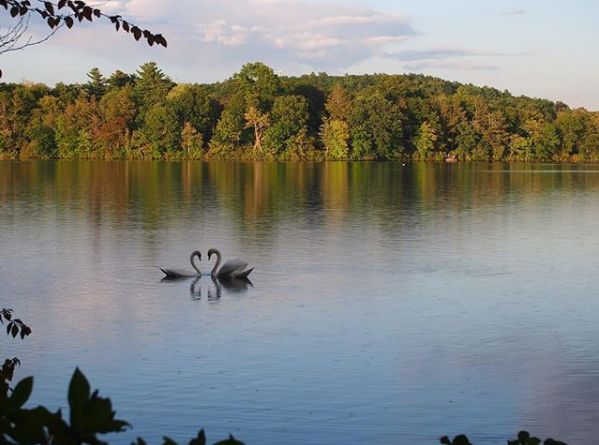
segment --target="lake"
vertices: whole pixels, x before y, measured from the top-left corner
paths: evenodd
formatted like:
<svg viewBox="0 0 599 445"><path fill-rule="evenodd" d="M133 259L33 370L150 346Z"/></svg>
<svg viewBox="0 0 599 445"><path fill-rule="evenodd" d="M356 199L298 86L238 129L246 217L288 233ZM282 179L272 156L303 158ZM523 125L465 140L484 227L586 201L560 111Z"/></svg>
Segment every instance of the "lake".
<svg viewBox="0 0 599 445"><path fill-rule="evenodd" d="M577 165L376 163L98 162L0 162L0 306L11 308L34 329L25 341L1 337L4 356L21 358L18 377L36 376L31 403L67 408L66 391L74 367L79 366L102 395L112 397L118 416L132 423L133 429L112 438L114 443L129 443L138 435L156 444L163 434L182 441L205 427L210 443L230 433L249 444L438 443L438 436L465 433L477 444L503 444L521 429L574 444L594 443L599 427L599 166ZM206 251L217 246L226 258L241 257L255 267L249 284L224 285L211 280L208 273L199 280L165 282L156 266L189 268L189 252L201 249L203 271L210 272Z"/></svg>

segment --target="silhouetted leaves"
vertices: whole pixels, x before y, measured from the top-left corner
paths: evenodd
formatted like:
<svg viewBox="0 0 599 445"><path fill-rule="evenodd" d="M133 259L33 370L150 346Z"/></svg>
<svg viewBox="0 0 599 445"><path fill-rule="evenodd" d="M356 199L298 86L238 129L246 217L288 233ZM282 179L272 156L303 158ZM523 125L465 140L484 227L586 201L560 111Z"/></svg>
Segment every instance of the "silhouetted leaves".
<svg viewBox="0 0 599 445"><path fill-rule="evenodd" d="M541 441L539 438L532 436L526 431L520 431L518 434L517 439L513 440L508 440L507 445L540 445ZM473 445L465 435L458 435L451 441L448 436L444 436L440 438L440 443L446 445ZM568 445L563 442L548 438L542 443L545 445Z"/></svg>
<svg viewBox="0 0 599 445"><path fill-rule="evenodd" d="M142 34L142 31L137 26L133 26L131 29L132 34L133 34L136 41L137 41L141 38Z"/></svg>
<svg viewBox="0 0 599 445"><path fill-rule="evenodd" d="M228 439L215 443L214 445L245 445L244 443L235 439L233 435L230 434Z"/></svg>
<svg viewBox="0 0 599 445"><path fill-rule="evenodd" d="M33 387L33 377L27 377L19 382L14 389L11 396L10 400L12 405L16 408L20 408L29 398L31 394Z"/></svg>
<svg viewBox="0 0 599 445"><path fill-rule="evenodd" d="M444 436L440 438L440 443L446 445L472 445L466 435L459 435L454 437L453 441L449 439L449 437L448 436Z"/></svg>
<svg viewBox="0 0 599 445"><path fill-rule="evenodd" d="M190 440L189 445L205 445L206 443L206 438L205 433L203 429L201 429L198 433L197 437Z"/></svg>
<svg viewBox="0 0 599 445"><path fill-rule="evenodd" d="M154 34L146 29L142 32L140 28L125 21L119 15L111 16L105 15L100 9L81 0L74 1L66 0L60 0L55 4L50 1L39 1L43 8L32 6L30 0L0 0L0 6L7 10L12 18L29 14L36 14L44 20L51 29L56 29L63 20L69 30L72 28L76 18L80 23L84 20L92 22L96 19L107 18L115 25L115 30L118 31L122 28L126 32L132 31L135 40L139 41L143 36L150 46L157 44L166 47L167 45L166 39L159 34ZM70 11L67 13L61 11L68 6ZM23 45L23 48L34 43L28 42Z"/></svg>

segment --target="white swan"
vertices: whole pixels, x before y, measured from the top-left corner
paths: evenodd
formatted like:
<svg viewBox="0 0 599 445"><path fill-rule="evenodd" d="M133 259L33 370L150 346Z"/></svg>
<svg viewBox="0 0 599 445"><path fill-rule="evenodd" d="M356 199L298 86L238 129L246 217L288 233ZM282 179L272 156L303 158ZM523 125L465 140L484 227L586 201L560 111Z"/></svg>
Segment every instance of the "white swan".
<svg viewBox="0 0 599 445"><path fill-rule="evenodd" d="M192 252L190 256L190 260L191 264L195 271L195 273L186 270L176 269L170 269L158 268L165 274L165 278L171 279L189 277L201 277L201 271L195 263L195 257L197 256L201 262L201 252L196 250Z"/></svg>
<svg viewBox="0 0 599 445"><path fill-rule="evenodd" d="M222 256L219 250L212 247L208 252L208 259L210 260L212 254L216 254L217 258L216 262L211 272L211 277L226 278L245 278L252 272L253 268L247 269L248 263L238 259L228 260L219 268L222 260Z"/></svg>

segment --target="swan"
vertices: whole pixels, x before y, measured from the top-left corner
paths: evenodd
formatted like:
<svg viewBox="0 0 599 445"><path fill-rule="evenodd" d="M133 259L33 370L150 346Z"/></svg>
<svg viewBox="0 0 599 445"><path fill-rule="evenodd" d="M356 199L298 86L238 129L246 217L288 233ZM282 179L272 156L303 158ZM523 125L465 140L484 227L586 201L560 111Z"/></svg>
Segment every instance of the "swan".
<svg viewBox="0 0 599 445"><path fill-rule="evenodd" d="M195 271L195 273L186 270L176 269L170 269L158 268L165 274L165 278L170 279L189 277L201 277L201 271L195 263L195 257L197 256L201 262L201 253L196 250L191 253L190 258L190 262Z"/></svg>
<svg viewBox="0 0 599 445"><path fill-rule="evenodd" d="M246 269L249 264L239 259L228 260L219 268L222 260L222 256L219 250L211 247L208 252L208 260L214 253L217 257L216 262L211 272L211 277L226 278L245 278L252 272L253 268Z"/></svg>

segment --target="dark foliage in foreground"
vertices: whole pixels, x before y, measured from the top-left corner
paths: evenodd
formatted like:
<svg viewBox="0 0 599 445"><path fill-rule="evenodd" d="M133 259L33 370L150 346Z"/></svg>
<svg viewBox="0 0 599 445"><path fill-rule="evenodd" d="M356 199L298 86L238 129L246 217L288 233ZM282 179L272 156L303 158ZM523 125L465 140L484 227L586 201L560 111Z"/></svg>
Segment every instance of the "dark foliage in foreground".
<svg viewBox="0 0 599 445"><path fill-rule="evenodd" d="M556 440L549 438L542 442L539 438L530 435L527 431L520 431L517 436L517 439L507 441L507 445L567 445L566 443ZM452 441L446 436L444 436L440 439L440 443L446 445L473 445L465 435L457 435Z"/></svg>
<svg viewBox="0 0 599 445"><path fill-rule="evenodd" d="M113 409L111 399L100 397L98 390L93 391L85 375L77 368L73 374L68 388L69 418L65 419L60 409L53 412L43 405L32 408L24 408L33 390L33 377L27 377L11 387L15 367L20 363L17 357L6 360L0 372L0 445L108 445L97 437L103 434L124 432L131 425L127 422L116 418L116 413ZM12 309L0 309L0 323L7 323L7 334L15 338L18 334L22 339L31 334L31 330L21 319L14 319ZM540 439L533 437L526 431L520 431L516 440L508 441L508 445L541 445ZM442 445L472 445L465 435L458 435L452 441L445 435L439 440ZM195 438L190 439L187 445L206 445L207 441L204 430L200 429ZM212 445L245 445L230 434L229 438L217 442ZM543 445L566 445L565 443L551 439L543 441ZM175 441L168 437L163 437L162 445L178 445ZM148 445L144 439L139 437L130 445Z"/></svg>
<svg viewBox="0 0 599 445"><path fill-rule="evenodd" d="M52 412L42 405L31 409L23 407L31 395L33 387L33 376L23 379L10 391L0 393L0 444L9 444L30 445L34 444L49 445L77 445L81 444L100 445L107 443L99 439L98 435L125 431L130 425L125 421L116 418L109 398L100 397L97 390L92 392L87 379L80 370L76 369L71 379L68 391L69 419L64 419L61 410ZM196 437L189 440L188 445L203 445L207 443L204 431L200 430ZM231 435L229 438L214 445L244 445ZM177 445L172 439L164 436L163 445ZM133 445L145 445L146 441L139 437Z"/></svg>

